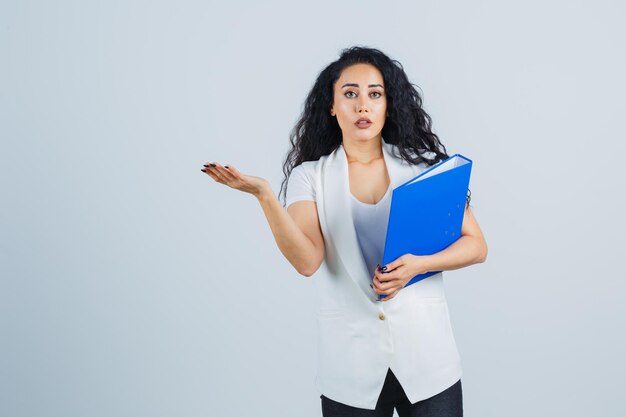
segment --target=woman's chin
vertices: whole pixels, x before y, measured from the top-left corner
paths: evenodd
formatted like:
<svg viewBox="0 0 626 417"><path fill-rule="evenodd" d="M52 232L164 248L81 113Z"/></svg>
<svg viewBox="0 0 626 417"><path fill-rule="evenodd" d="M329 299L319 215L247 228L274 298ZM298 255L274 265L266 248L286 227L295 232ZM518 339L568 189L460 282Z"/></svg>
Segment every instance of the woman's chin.
<svg viewBox="0 0 626 417"><path fill-rule="evenodd" d="M379 140L381 137L380 132L366 131L363 131L359 132L355 132L357 133L349 136L355 141L358 142L366 142Z"/></svg>

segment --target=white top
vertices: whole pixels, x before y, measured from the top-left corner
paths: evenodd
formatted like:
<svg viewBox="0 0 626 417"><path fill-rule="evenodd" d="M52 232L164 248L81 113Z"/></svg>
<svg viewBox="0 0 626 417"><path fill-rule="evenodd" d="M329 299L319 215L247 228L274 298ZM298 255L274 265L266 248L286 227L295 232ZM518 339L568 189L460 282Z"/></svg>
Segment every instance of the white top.
<svg viewBox="0 0 626 417"><path fill-rule="evenodd" d="M299 201L316 201L315 194L315 190L309 179L309 177L305 171L306 165L301 164L293 168L287 183L286 198L286 207L287 207L294 202Z"/></svg>
<svg viewBox="0 0 626 417"><path fill-rule="evenodd" d="M355 229L359 243L360 248L368 270L371 274L370 278L373 278L377 264L382 263L389 214L391 202L392 188L390 184L385 194L380 201L375 204L364 203L358 200L354 195L350 194L352 202L351 203Z"/></svg>

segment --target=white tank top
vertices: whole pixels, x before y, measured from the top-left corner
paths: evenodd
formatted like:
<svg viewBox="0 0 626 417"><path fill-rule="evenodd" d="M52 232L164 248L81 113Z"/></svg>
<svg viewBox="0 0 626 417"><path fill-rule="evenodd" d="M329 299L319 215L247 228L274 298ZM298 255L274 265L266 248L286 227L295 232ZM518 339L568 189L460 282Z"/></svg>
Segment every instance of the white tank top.
<svg viewBox="0 0 626 417"><path fill-rule="evenodd" d="M364 203L360 201L350 193L353 218L354 224L360 247L362 253L371 278L374 276L374 272L378 264L382 262L387 226L391 203L392 189L390 184L385 194L380 201L375 204Z"/></svg>

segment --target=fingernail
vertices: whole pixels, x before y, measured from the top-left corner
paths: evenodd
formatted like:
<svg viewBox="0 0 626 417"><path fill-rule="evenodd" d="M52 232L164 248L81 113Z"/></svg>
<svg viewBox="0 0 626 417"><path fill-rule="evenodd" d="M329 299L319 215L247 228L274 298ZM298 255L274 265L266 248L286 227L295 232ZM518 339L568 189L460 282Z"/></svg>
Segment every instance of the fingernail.
<svg viewBox="0 0 626 417"><path fill-rule="evenodd" d="M226 165L225 168L228 169L230 168Z"/></svg>
<svg viewBox="0 0 626 417"><path fill-rule="evenodd" d="M207 164L202 165L205 167L206 167L210 166Z"/></svg>
<svg viewBox="0 0 626 417"><path fill-rule="evenodd" d="M380 264L377 264L377 269L380 269L381 268Z"/></svg>
<svg viewBox="0 0 626 417"><path fill-rule="evenodd" d="M372 289L373 287L373 285L371 284L369 284Z"/></svg>
<svg viewBox="0 0 626 417"><path fill-rule="evenodd" d="M212 163L209 165L212 167L216 167L216 165Z"/></svg>
<svg viewBox="0 0 626 417"><path fill-rule="evenodd" d="M386 271L387 270L387 266L385 266L381 268L382 271Z"/></svg>
<svg viewBox="0 0 626 417"><path fill-rule="evenodd" d="M201 171L206 173L207 172L203 169L201 169Z"/></svg>

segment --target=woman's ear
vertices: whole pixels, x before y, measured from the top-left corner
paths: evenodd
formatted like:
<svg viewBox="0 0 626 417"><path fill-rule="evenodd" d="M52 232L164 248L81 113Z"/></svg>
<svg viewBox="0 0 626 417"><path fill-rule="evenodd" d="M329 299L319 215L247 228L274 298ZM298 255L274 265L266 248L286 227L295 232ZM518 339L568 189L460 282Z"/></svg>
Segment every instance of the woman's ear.
<svg viewBox="0 0 626 417"><path fill-rule="evenodd" d="M331 107L330 111L330 115L334 117L335 115L334 109Z"/></svg>

